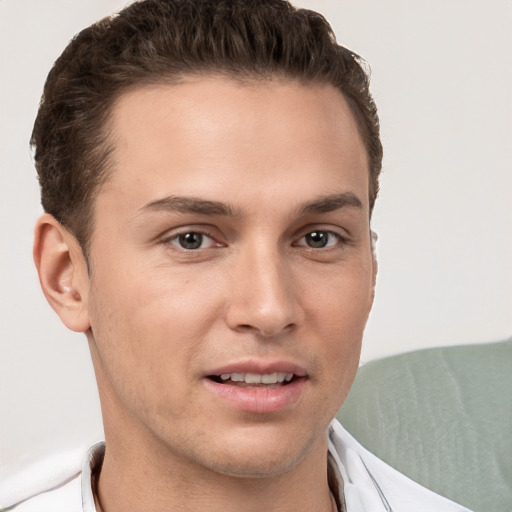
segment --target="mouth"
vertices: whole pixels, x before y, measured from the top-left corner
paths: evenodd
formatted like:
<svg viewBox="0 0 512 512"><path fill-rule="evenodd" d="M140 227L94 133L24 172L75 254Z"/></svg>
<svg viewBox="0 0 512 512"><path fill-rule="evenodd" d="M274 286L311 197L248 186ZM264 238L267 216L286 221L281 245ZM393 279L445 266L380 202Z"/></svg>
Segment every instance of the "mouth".
<svg viewBox="0 0 512 512"><path fill-rule="evenodd" d="M242 362L230 364L207 373L204 380L206 387L215 399L236 410L259 414L275 413L292 408L299 402L308 386L309 377L305 369L290 363L284 362L269 363L253 361Z"/></svg>
<svg viewBox="0 0 512 512"><path fill-rule="evenodd" d="M260 374L256 373L223 373L219 375L209 375L208 378L213 381L219 384L248 388L257 388L268 389L277 388L289 385L300 377L294 373L275 372L271 373Z"/></svg>

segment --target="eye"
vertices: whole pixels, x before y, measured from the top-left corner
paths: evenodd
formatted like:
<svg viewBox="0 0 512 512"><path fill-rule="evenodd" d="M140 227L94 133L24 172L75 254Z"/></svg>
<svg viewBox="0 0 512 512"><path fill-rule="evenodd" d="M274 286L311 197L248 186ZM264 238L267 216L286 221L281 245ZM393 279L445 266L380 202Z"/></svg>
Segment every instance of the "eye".
<svg viewBox="0 0 512 512"><path fill-rule="evenodd" d="M187 232L176 235L168 241L178 247L182 249L189 250L195 250L204 248L211 247L215 244L214 240L210 237L202 233L198 232Z"/></svg>
<svg viewBox="0 0 512 512"><path fill-rule="evenodd" d="M320 249L328 247L332 247L339 243L341 237L335 233L328 231L319 230L315 230L308 233L304 236L298 241L297 245L302 246L307 246L314 249Z"/></svg>

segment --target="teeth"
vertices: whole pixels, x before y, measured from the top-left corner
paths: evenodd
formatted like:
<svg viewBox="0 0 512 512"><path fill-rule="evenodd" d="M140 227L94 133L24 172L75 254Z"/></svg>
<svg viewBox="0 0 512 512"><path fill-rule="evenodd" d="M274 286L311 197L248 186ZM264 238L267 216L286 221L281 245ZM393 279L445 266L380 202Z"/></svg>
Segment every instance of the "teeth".
<svg viewBox="0 0 512 512"><path fill-rule="evenodd" d="M292 380L294 373L273 372L275 373L269 374L239 373L221 374L220 377L222 381L226 381L230 380L234 382L244 382L248 384L273 384L285 382L289 382Z"/></svg>
<svg viewBox="0 0 512 512"><path fill-rule="evenodd" d="M268 384L274 384L279 381L279 375L281 375L277 373L274 373L270 374L265 374L261 376L261 383Z"/></svg>

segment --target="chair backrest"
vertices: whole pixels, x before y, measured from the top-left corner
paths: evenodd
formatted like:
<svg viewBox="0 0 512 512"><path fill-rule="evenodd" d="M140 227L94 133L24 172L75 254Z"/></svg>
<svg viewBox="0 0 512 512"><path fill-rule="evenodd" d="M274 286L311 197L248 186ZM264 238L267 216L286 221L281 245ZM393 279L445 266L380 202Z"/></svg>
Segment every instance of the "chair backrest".
<svg viewBox="0 0 512 512"><path fill-rule="evenodd" d="M428 349L398 355L370 362L360 368L351 392L337 416L344 426L364 446L393 467L424 486L477 512L512 512L512 339L504 342Z"/></svg>

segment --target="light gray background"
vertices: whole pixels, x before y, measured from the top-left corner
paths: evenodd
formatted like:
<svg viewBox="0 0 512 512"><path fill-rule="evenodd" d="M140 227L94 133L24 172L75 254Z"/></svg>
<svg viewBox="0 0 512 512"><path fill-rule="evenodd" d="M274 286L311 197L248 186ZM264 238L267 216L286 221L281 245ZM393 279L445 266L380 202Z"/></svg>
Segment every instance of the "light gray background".
<svg viewBox="0 0 512 512"><path fill-rule="evenodd" d="M380 266L375 306L365 336L363 360L429 346L480 342L502 339L512 334L512 154L512 51L510 23L512 8L511 0L301 0L296 3L323 12L334 26L339 42L357 51L372 64L373 90L380 109L385 156L381 192L372 223L380 236L378 247ZM117 0L0 0L0 250L0 468L8 469L56 449L94 441L102 435L99 408L85 337L66 331L40 293L31 257L32 226L40 212L36 178L27 145L44 79L53 62L76 31L127 3Z"/></svg>

